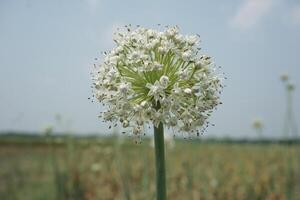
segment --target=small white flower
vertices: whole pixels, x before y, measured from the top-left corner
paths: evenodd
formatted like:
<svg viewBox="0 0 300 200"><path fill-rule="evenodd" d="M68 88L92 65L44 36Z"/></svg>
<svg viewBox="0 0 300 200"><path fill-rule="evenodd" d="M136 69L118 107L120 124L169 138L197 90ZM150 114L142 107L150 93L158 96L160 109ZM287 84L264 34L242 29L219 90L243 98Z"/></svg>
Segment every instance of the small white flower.
<svg viewBox="0 0 300 200"><path fill-rule="evenodd" d="M176 42L180 43L184 42L184 36L180 34L177 34L175 37Z"/></svg>
<svg viewBox="0 0 300 200"><path fill-rule="evenodd" d="M204 65L208 65L211 64L211 60L210 59L212 58L206 55L203 55L201 58L202 62Z"/></svg>
<svg viewBox="0 0 300 200"><path fill-rule="evenodd" d="M188 78L188 70L183 70L179 72L179 77L184 80L187 80Z"/></svg>
<svg viewBox="0 0 300 200"><path fill-rule="evenodd" d="M183 60L186 61L190 60L192 57L192 51L190 50L188 50L184 52L183 51L182 56Z"/></svg>
<svg viewBox="0 0 300 200"><path fill-rule="evenodd" d="M169 80L168 76L162 76L159 81L160 81L161 86L164 88L166 88L168 86Z"/></svg>
<svg viewBox="0 0 300 200"><path fill-rule="evenodd" d="M150 29L148 30L147 31L148 37L150 38L154 38L157 34L154 30Z"/></svg>
<svg viewBox="0 0 300 200"><path fill-rule="evenodd" d="M191 92L193 91L189 88L185 88L187 89L184 89L184 93L189 94L193 93Z"/></svg>
<svg viewBox="0 0 300 200"><path fill-rule="evenodd" d="M168 37L172 36L175 36L178 32L178 28L176 27L172 27L166 30L166 36L170 36Z"/></svg>
<svg viewBox="0 0 300 200"><path fill-rule="evenodd" d="M149 106L147 101L142 101L140 105L141 105L142 108L147 108Z"/></svg>
<svg viewBox="0 0 300 200"><path fill-rule="evenodd" d="M195 63L196 70L197 69L201 69L203 66L202 62L200 61L202 60L197 60Z"/></svg>
<svg viewBox="0 0 300 200"><path fill-rule="evenodd" d="M149 50L153 49L159 42L159 40L155 39L150 42L146 44L145 45L146 49Z"/></svg>
<svg viewBox="0 0 300 200"><path fill-rule="evenodd" d="M168 52L168 48L166 47L160 46L158 49L159 52L163 53L167 53Z"/></svg>
<svg viewBox="0 0 300 200"><path fill-rule="evenodd" d="M133 129L133 134L136 135L140 135L142 131L141 126L135 126Z"/></svg>
<svg viewBox="0 0 300 200"><path fill-rule="evenodd" d="M153 96L155 101L158 101L163 95L164 97L164 93L163 88L160 83L161 82L157 81L153 84L151 84L147 83L146 87L150 89L148 95L149 96Z"/></svg>
<svg viewBox="0 0 300 200"><path fill-rule="evenodd" d="M124 128L128 127L129 126L129 122L126 120L124 120L122 124Z"/></svg>
<svg viewBox="0 0 300 200"><path fill-rule="evenodd" d="M156 61L155 61L152 66L152 70L161 70L163 66L163 65Z"/></svg>
<svg viewBox="0 0 300 200"><path fill-rule="evenodd" d="M109 58L109 62L115 65L117 64L119 57L117 56L112 56Z"/></svg>
<svg viewBox="0 0 300 200"><path fill-rule="evenodd" d="M198 36L194 35L190 36L187 36L186 40L189 45L194 45L198 43L199 41L199 40Z"/></svg>
<svg viewBox="0 0 300 200"><path fill-rule="evenodd" d="M119 90L121 94L125 95L128 91L130 88L130 84L126 83L121 83L119 87Z"/></svg>
<svg viewBox="0 0 300 200"><path fill-rule="evenodd" d="M123 50L122 46L118 46L117 48L116 46L115 52L116 50L116 54L121 53Z"/></svg>
<svg viewBox="0 0 300 200"><path fill-rule="evenodd" d="M97 98L99 102L100 100L100 102L104 100L106 96L105 94L98 92L95 94L96 100Z"/></svg>
<svg viewBox="0 0 300 200"><path fill-rule="evenodd" d="M172 127L177 125L177 118L175 117L171 117L169 121L170 126L172 126Z"/></svg>

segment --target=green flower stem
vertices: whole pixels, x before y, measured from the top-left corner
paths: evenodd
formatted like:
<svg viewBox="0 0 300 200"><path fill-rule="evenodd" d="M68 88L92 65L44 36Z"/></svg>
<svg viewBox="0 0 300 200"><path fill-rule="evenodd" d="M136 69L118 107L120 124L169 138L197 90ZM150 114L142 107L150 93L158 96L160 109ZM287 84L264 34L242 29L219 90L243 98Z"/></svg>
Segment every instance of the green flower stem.
<svg viewBox="0 0 300 200"><path fill-rule="evenodd" d="M164 132L163 125L161 122L158 127L155 127L154 125L154 135L155 149L156 169L156 184L157 200L166 200L166 179L165 164L165 160L164 141Z"/></svg>

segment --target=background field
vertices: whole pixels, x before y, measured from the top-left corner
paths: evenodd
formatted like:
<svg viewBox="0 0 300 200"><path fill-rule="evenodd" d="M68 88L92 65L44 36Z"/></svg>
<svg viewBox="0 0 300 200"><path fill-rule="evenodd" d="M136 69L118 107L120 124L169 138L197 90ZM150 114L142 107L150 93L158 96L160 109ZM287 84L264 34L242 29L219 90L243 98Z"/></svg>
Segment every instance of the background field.
<svg viewBox="0 0 300 200"><path fill-rule="evenodd" d="M24 200L85 199L89 200L104 199L151 199L155 198L153 151L149 140L145 139L141 144L133 144L133 139L121 139L116 137L106 138L94 138L46 137L10 137L1 138L0 153L0 199L7 200L19 199ZM300 146L296 144L256 143L204 141L197 140L191 141L176 140L175 145L167 143L167 169L168 195L169 199L223 199L231 199L300 199Z"/></svg>

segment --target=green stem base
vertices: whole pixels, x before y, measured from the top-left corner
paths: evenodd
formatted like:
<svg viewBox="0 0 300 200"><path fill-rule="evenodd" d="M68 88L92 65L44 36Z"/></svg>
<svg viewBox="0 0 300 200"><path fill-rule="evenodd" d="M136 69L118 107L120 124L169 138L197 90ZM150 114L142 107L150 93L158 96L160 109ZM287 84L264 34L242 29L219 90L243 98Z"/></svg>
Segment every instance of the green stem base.
<svg viewBox="0 0 300 200"><path fill-rule="evenodd" d="M161 122L158 127L155 127L154 125L154 137L155 149L156 169L156 184L157 200L165 200L167 199L166 190L166 180L165 163L165 159L164 140L164 132L163 125Z"/></svg>

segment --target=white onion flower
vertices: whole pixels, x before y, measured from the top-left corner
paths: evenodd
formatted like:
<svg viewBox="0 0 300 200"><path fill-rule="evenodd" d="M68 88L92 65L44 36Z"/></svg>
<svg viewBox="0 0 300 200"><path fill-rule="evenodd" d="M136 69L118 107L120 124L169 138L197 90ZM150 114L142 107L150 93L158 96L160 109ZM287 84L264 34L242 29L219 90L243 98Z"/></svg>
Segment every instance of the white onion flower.
<svg viewBox="0 0 300 200"><path fill-rule="evenodd" d="M215 71L215 67L211 60L211 57L201 54L198 47L199 39L197 35L181 35L177 26L169 28L163 31L159 31L140 27L134 28L128 25L125 31L119 30L114 36L116 47L105 55L104 62L95 64L96 71L93 75L93 91L97 100L107 106L107 110L101 113L100 117L106 121L110 121L114 123L121 122L124 128L129 127L136 136L144 133L144 126L153 124L157 127L160 122L168 127L189 133L196 132L206 124L211 112L220 102L219 95L222 89L221 78Z"/></svg>
<svg viewBox="0 0 300 200"><path fill-rule="evenodd" d="M184 89L184 92L187 94L191 94L192 92L193 91L189 88L185 88L187 89Z"/></svg>

